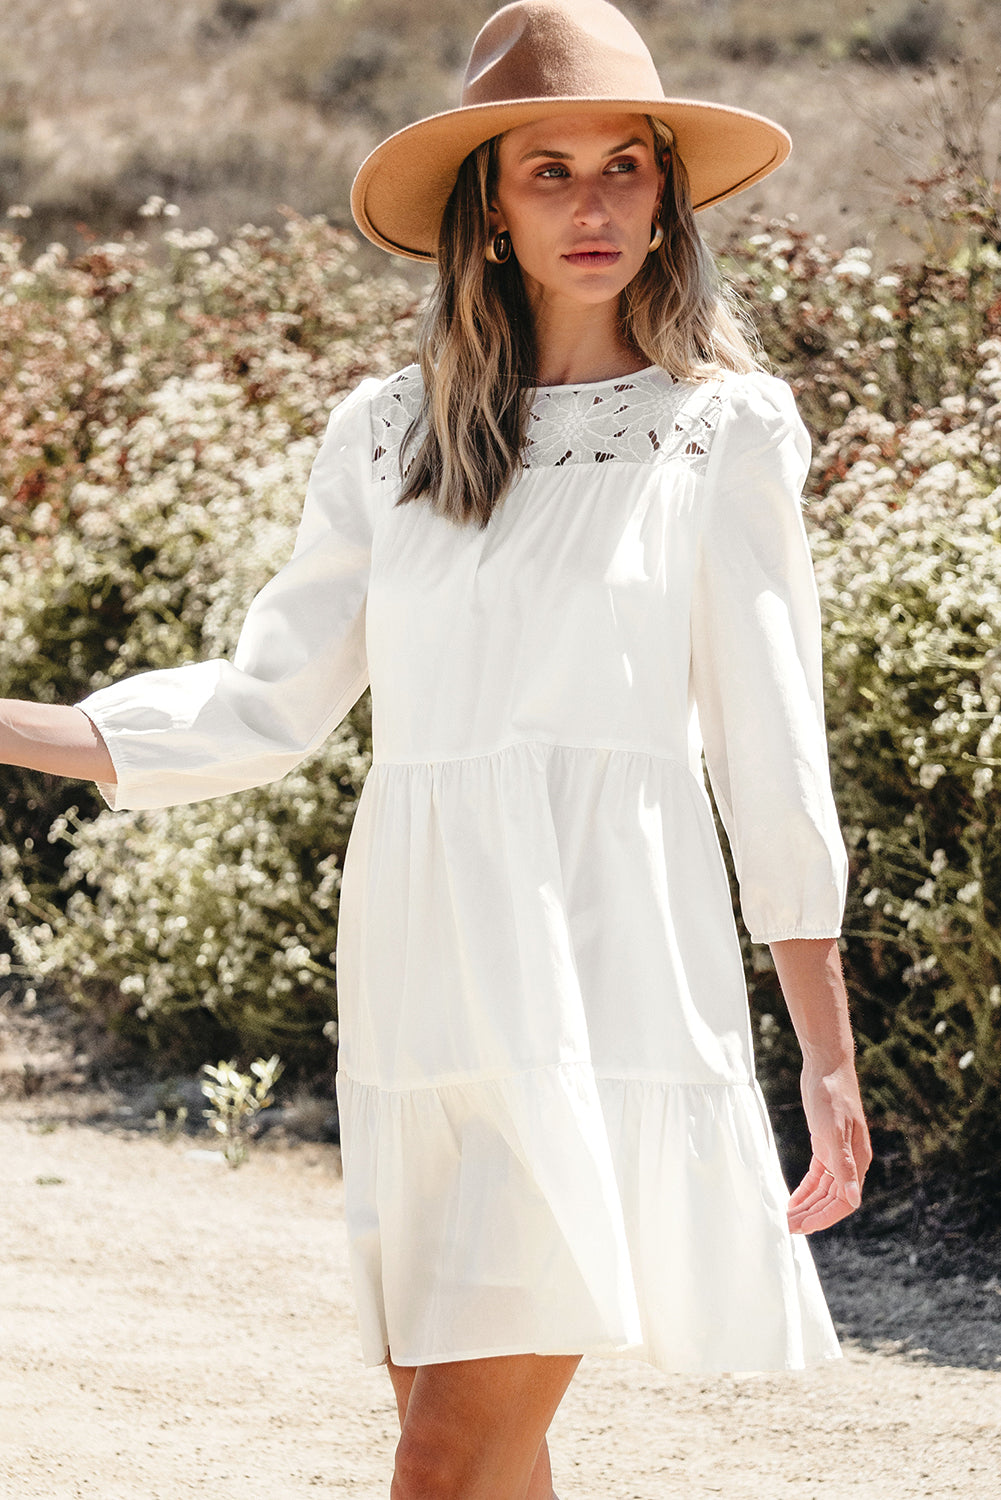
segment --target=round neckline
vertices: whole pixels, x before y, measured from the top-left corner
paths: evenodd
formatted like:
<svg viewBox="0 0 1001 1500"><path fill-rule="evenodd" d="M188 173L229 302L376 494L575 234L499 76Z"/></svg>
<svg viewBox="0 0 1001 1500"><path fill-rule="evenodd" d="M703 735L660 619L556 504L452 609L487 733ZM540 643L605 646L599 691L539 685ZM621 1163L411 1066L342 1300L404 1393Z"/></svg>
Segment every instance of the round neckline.
<svg viewBox="0 0 1001 1500"><path fill-rule="evenodd" d="M661 367L655 364L651 364L637 371L595 381L544 385L529 387L537 394L548 392L574 392L629 383L659 371Z"/></svg>

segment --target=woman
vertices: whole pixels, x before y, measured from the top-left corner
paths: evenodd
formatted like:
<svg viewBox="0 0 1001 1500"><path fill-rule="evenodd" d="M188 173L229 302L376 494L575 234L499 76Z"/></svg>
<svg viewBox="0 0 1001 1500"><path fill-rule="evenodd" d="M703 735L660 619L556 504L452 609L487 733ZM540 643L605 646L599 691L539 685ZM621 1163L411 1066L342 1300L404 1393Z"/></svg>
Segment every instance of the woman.
<svg viewBox="0 0 1001 1500"><path fill-rule="evenodd" d="M836 1341L803 1238L856 1208L869 1156L837 949L846 865L829 787L823 732L816 595L798 505L809 449L787 387L760 371L699 238L691 208L724 198L781 164L789 141L773 123L721 106L666 100L648 53L629 23L604 0L519 0L496 14L475 41L460 107L384 141L359 171L352 203L365 234L397 253L440 263L418 367L362 385L335 410L312 474L294 557L252 604L234 660L146 674L99 691L78 709L6 704L0 746L7 761L97 779L114 806L153 808L274 779L316 747L372 680L375 752L345 870L341 909L339 1089L349 1230L366 1360L389 1365L402 1423L392 1496L548 1500L553 1491L544 1434L583 1353L636 1353L671 1371L795 1368L837 1355ZM770 944L804 1055L803 1100L815 1154L806 1178L788 1199L754 1077L747 1005L726 879L701 770L702 746L740 878L743 912L754 939Z"/></svg>

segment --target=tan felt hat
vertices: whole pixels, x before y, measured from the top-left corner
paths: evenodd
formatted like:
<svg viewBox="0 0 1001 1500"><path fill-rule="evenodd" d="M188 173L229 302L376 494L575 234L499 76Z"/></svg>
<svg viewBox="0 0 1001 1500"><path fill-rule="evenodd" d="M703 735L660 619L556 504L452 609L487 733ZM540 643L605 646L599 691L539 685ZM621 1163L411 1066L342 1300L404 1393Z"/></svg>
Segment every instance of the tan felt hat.
<svg viewBox="0 0 1001 1500"><path fill-rule="evenodd" d="M654 116L670 126L690 179L694 208L701 209L744 190L782 164L792 147L788 134L773 121L746 111L709 102L666 98L649 51L627 17L605 0L516 0L492 15L474 42L464 80L460 107L420 121L389 137L366 158L355 178L350 202L357 225L369 239L397 255L426 262L435 260L441 217L463 159L487 139L533 120L568 113L617 111Z"/></svg>

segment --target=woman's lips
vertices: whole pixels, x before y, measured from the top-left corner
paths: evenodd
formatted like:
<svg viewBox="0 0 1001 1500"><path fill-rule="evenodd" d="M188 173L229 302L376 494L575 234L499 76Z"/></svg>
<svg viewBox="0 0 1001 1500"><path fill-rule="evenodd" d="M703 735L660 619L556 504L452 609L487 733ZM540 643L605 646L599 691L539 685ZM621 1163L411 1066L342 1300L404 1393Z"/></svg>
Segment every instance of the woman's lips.
<svg viewBox="0 0 1001 1500"><path fill-rule="evenodd" d="M568 264L582 267L601 268L613 265L621 258L621 252L615 250L575 251L562 257Z"/></svg>

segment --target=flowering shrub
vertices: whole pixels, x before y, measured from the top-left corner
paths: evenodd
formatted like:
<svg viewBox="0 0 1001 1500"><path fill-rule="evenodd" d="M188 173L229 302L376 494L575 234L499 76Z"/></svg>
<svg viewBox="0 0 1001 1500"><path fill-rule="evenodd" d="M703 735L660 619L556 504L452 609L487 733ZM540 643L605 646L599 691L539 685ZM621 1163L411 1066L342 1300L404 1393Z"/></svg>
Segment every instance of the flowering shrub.
<svg viewBox="0 0 1001 1500"><path fill-rule="evenodd" d="M732 280L753 308L772 361L795 388L805 418L815 434L825 439L854 408L876 411L895 422L905 421L951 396L968 394L979 379L979 346L984 339L1001 331L1001 253L995 244L972 230L954 239L954 255L946 261L931 259L875 272L872 251L859 246L837 255L822 236L811 237L790 222L780 222L728 247L723 257ZM830 459L841 462L840 451Z"/></svg>
<svg viewBox="0 0 1001 1500"><path fill-rule="evenodd" d="M25 267L12 237L0 238L0 620L5 646L0 694L72 701L123 674L231 651L247 603L290 549L308 473L330 405L365 373L388 373L410 358L413 294L400 282L363 283L354 265L355 241L318 221L289 220L283 236L249 228L210 256L211 235L166 233L166 265L153 264L136 243L101 246L71 265L59 246ZM90 788L11 773L0 835L0 887L16 961L35 975L57 977L110 1024L175 1057L278 1047L292 1066L303 1063L334 1014L332 959L340 860L367 761L367 723L364 705L311 765L276 788L147 817L100 814ZM65 873L66 835L74 847Z"/></svg>
<svg viewBox="0 0 1001 1500"><path fill-rule="evenodd" d="M161 1065L194 1063L224 1037L250 1053L264 1044L278 1048L293 1071L301 1073L329 1064L329 1046L336 1038L334 951L341 869L347 836L371 755L363 708L328 740L320 754L275 785L221 799L149 813L107 813L82 822L73 810L54 819L49 838L71 845L64 878L69 892L64 908L31 890L22 875L7 871L7 899L24 914L13 928L17 959L35 976L53 976L122 1036L155 1053Z"/></svg>
<svg viewBox="0 0 1001 1500"><path fill-rule="evenodd" d="M949 1170L957 1188L971 1193L1001 1181L1001 834L996 777L1001 727L1001 255L974 236L950 265L902 266L878 277L863 249L835 257L820 243L781 225L753 237L736 276L755 303L769 352L792 382L818 442L808 492L808 513L825 621L826 692L835 786L853 866L845 946L860 1043L860 1071L888 1160L905 1160L907 1180ZM756 990L763 1067L776 1095L792 1103L796 1053L778 1010L774 975L757 958Z"/></svg>
<svg viewBox="0 0 1001 1500"><path fill-rule="evenodd" d="M729 270L753 305L773 362L792 382L817 441L807 506L825 617L827 689L835 783L854 869L844 951L859 1024L860 1068L885 1158L912 1180L946 1169L965 1191L997 1181L1001 1151L1001 851L997 781L1001 756L1001 256L974 235L952 259L876 273L866 250L838 254L785 223L729 247ZM328 405L363 374L391 371L410 357L412 296L401 284L358 277L351 240L314 221L291 220L283 236L250 229L218 248L206 236L165 234L166 264L154 264L136 244L97 247L72 265L58 248L25 266L12 239L0 240L0 624L5 642L3 693L71 699L123 673L229 651L248 599L286 554ZM369 754L364 705L311 761L275 787L158 814L99 814L87 789L25 776L5 806L0 878L14 963L70 989L109 1024L174 1062L279 1051L294 1072L328 1066L336 1013L332 957L341 856ZM763 1073L779 1115L796 1092L794 1049L765 953L750 963Z"/></svg>
<svg viewBox="0 0 1001 1500"><path fill-rule="evenodd" d="M910 422L895 425L870 412L855 410L817 454L818 476L845 469L844 477L822 487L812 507L818 577L826 614L826 686L838 795L855 869L849 943L863 977L864 1072L884 1123L904 1138L913 1166L932 1171L962 1162L967 1173L996 1176L1001 1129L1001 824L997 776L1001 757L1001 339L982 342L967 396L953 395Z"/></svg>

